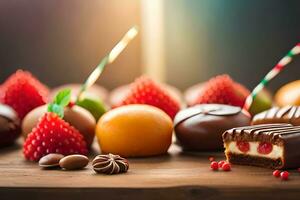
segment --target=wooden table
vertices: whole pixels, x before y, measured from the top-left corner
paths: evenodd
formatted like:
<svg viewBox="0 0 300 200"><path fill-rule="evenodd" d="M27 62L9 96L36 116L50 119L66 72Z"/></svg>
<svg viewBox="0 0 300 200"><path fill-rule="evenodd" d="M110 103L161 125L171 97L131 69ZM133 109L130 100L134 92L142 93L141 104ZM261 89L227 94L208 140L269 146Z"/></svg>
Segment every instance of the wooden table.
<svg viewBox="0 0 300 200"><path fill-rule="evenodd" d="M29 162L24 160L20 145L0 150L0 200L27 199L41 199L45 200L52 199L74 200L81 199L104 199L104 198L116 200L129 199L157 199L161 200L170 199L174 200L181 199L234 199L238 198L249 199L300 199L300 173L295 170L291 172L290 181L282 181L272 176L272 170L262 168L243 166L233 166L232 172L214 172L209 169L209 164L208 157L212 155L219 160L224 159L223 153L208 153L194 154L182 153L179 148L175 145L171 147L169 155L157 157L138 159L129 159L130 163L130 169L128 173L124 174L111 176L95 174L89 165L86 169L78 171L48 170L41 170L36 163ZM95 155L96 149L91 158Z"/></svg>

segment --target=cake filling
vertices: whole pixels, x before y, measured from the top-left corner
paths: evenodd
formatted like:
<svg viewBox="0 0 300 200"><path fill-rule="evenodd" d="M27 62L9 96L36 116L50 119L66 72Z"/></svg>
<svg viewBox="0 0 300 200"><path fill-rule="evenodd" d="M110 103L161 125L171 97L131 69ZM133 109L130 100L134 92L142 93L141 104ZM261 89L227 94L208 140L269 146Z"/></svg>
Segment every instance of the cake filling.
<svg viewBox="0 0 300 200"><path fill-rule="evenodd" d="M283 147L281 146L268 143L254 142L239 142L234 141L226 143L226 153L241 154L252 156L255 156L268 158L275 159L282 158L283 156Z"/></svg>

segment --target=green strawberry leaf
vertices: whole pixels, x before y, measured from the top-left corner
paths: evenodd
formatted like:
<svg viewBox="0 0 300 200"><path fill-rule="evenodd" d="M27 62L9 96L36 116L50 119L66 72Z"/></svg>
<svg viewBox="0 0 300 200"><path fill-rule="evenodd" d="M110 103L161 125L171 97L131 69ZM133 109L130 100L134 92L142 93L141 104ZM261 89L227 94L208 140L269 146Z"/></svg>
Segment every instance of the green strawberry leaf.
<svg viewBox="0 0 300 200"><path fill-rule="evenodd" d="M65 89L61 91L56 95L56 96L53 102L48 105L48 112L52 112L55 113L62 118L64 117L64 107L65 107L70 103L71 97L71 90L69 89Z"/></svg>
<svg viewBox="0 0 300 200"><path fill-rule="evenodd" d="M71 90L69 89L65 89L61 91L56 95L54 103L55 103L64 107L68 105L70 103L71 95Z"/></svg>

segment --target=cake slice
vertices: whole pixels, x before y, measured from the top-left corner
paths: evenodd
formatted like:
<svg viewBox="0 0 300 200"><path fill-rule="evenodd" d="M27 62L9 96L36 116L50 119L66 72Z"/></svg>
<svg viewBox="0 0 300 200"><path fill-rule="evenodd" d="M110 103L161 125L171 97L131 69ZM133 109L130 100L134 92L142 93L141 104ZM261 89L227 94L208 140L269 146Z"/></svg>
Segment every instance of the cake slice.
<svg viewBox="0 0 300 200"><path fill-rule="evenodd" d="M296 168L300 167L300 126L293 126L290 124L264 124L260 125L257 125L235 128L228 130L223 133L223 139L225 150L225 154L229 162L233 164L251 165L276 169L291 168Z"/></svg>

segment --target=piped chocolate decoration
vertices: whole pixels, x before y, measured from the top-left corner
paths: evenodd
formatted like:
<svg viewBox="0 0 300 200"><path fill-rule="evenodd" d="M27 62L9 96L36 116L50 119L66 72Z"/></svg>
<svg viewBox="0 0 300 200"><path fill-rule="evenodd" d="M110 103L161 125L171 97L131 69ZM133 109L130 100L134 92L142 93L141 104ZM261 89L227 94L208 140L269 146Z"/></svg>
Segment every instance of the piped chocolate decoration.
<svg viewBox="0 0 300 200"><path fill-rule="evenodd" d="M235 128L225 131L223 135L224 146L226 147L225 153L227 158L231 163L238 164L251 165L272 168L278 169L287 168L295 168L300 166L300 153L299 149L300 143L300 126L294 126L290 124L280 124L265 124L242 127ZM231 152L229 145L232 142L239 142L237 141L250 142L267 143L272 145L276 145L283 149L283 153L277 158L273 158L267 154L262 156L258 155L251 155L246 152L242 153Z"/></svg>
<svg viewBox="0 0 300 200"><path fill-rule="evenodd" d="M220 104L201 104L193 107L188 108L181 111L175 116L174 126L176 137L179 143L183 148L183 150L192 151L214 151L223 149L223 145L222 136L223 132L234 127L245 126L250 125L250 117L243 113L240 107L233 106Z"/></svg>
<svg viewBox="0 0 300 200"><path fill-rule="evenodd" d="M277 107L274 107L266 111L260 113L254 116L252 123L254 125L260 124L279 123L288 123L296 126L300 125L300 106L286 106L281 108Z"/></svg>
<svg viewBox="0 0 300 200"><path fill-rule="evenodd" d="M129 168L129 164L127 160L127 159L121 157L118 155L108 154L106 155L100 155L96 156L92 162L92 165L95 172L100 173L112 175L113 174L123 173L127 172Z"/></svg>
<svg viewBox="0 0 300 200"><path fill-rule="evenodd" d="M227 105L215 104L200 104L202 105L198 105L191 107L190 107L184 110L180 111L180 115L176 115L175 119L174 120L174 126L175 126L184 120L186 120L196 115L208 115L221 116L234 115L239 113L240 111L241 113L241 108L239 107L231 106Z"/></svg>

